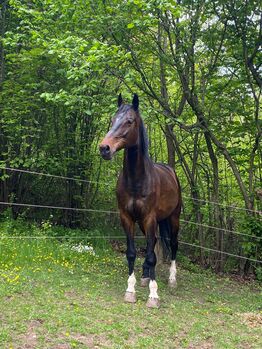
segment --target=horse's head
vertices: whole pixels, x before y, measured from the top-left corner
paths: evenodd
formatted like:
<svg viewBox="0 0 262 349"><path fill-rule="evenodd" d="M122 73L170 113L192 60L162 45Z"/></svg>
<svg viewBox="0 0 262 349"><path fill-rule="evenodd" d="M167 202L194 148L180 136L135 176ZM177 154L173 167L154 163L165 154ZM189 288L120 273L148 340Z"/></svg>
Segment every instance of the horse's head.
<svg viewBox="0 0 262 349"><path fill-rule="evenodd" d="M139 100L137 94L134 94L132 105L127 105L123 104L121 93L118 98L118 110L116 114L112 120L112 124L111 128L99 146L101 155L105 160L111 160L115 152L124 148L130 148L138 144L139 134L139 128L141 120L138 111L139 104Z"/></svg>

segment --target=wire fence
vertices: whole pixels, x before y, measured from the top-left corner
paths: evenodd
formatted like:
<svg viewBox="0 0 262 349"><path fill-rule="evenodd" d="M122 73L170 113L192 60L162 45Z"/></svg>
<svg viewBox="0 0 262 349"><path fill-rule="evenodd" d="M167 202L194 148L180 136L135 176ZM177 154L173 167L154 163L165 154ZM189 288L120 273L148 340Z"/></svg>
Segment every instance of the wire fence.
<svg viewBox="0 0 262 349"><path fill-rule="evenodd" d="M86 183L90 184L90 183L106 185L109 186L113 184L109 182L93 181L87 180L80 178L64 176L59 175L55 175L47 173L33 171L24 169L12 168L13 167L0 166L0 169L5 170L16 172L31 174L42 176L50 177L59 179L77 181L77 182ZM261 215L262 215L262 211L258 210L254 210L246 208L233 205L229 205L212 201L206 200L207 199L194 198L190 196L184 195L183 194L183 198L189 199L194 201L206 203L213 205L217 205L223 207L230 208L230 209L246 211L255 213Z"/></svg>
<svg viewBox="0 0 262 349"><path fill-rule="evenodd" d="M112 240L117 239L115 240L124 239L125 241L126 237L124 236L70 236L35 236L12 236L0 235L0 241L3 240L7 239L16 240L24 240L22 239L29 240L33 239L38 240L46 240L51 239L49 240L61 239L59 240L68 239L73 240L77 239L77 240L81 239L90 240L94 239L107 240ZM178 240L180 244L209 251L221 254L240 259L246 260L260 264L262 264L262 260L259 260L252 258L240 255L238 255L223 251L215 249L210 248L205 246L194 244L185 241L179 240ZM140 239L144 239L144 237L142 236L136 236L135 238L136 240Z"/></svg>
<svg viewBox="0 0 262 349"><path fill-rule="evenodd" d="M109 235L99 236L88 236L84 235L80 236L66 236L62 235L52 236L12 236L0 235L0 239L43 239L110 239L108 240L117 239L126 239L126 236L113 236ZM26 207L47 208L54 209L71 210L83 212L90 212L112 214L119 214L119 211L100 210L94 209L86 209L63 207L38 205L19 203L9 203L0 201L0 204L6 205L10 205ZM244 256L234 254L220 250L210 248L205 246L194 244L184 241L179 240L179 243L196 248L202 249L208 251L214 252L236 258L242 259L261 264L262 261ZM258 237L247 234L242 233L216 227L205 225L191 221L181 219L182 222L187 223L201 225L205 227L222 230L223 231L238 234L261 240L261 237ZM144 239L144 236L136 236L136 239Z"/></svg>
<svg viewBox="0 0 262 349"><path fill-rule="evenodd" d="M78 208L58 206L46 205L41 205L26 203L21 203L0 201L0 205L11 206L38 208L49 209L68 210L82 212L87 212L107 214L119 214L118 211L98 209L84 208ZM111 239L125 239L125 236L53 236L0 236L0 239L7 239L5 238L14 239ZM73 177L61 176L27 170L8 167L1 167L0 165L0 169L43 176L51 177L66 180L70 180L77 181L85 183L89 183L104 184L111 185L111 183L102 182L94 181L90 181ZM178 241L183 245L192 247L229 256L261 264L262 261L256 259L219 250L200 245L195 244L184 241ZM218 231L246 237L258 240L262 240L262 237L247 234L237 231L209 225L191 221L182 219L180 221L187 224L191 224ZM185 196L183 197L190 199L199 201L215 205L219 205L230 208L249 211L260 214L262 213L261 211L251 210L244 208L230 205L226 205L215 202L209 201L202 199L196 199L189 196ZM136 239L145 238L142 236L137 236Z"/></svg>
<svg viewBox="0 0 262 349"><path fill-rule="evenodd" d="M206 203L213 205L217 205L223 207L232 209L245 211L252 212L257 214L262 215L262 211L258 210L247 209L247 208L224 204L212 201L207 201L209 200L194 198L189 196L183 195L183 197L194 201Z"/></svg>
<svg viewBox="0 0 262 349"><path fill-rule="evenodd" d="M59 206L39 205L38 205L23 203L16 203L6 202L0 201L0 205L13 206L28 207L35 208L56 209L65 210L69 210L79 212L89 212L100 213L111 214L115 214L119 215L119 212L117 211L99 209L81 208L63 207ZM240 232L219 227L212 226L182 219L179 220L184 223L196 225L211 229L222 231L228 233L232 233L232 234L244 236L249 238L253 238L258 240L262 240L262 237L260 237Z"/></svg>
<svg viewBox="0 0 262 349"><path fill-rule="evenodd" d="M64 176L58 175L54 175L47 173L33 171L22 169L13 168L7 167L1 167L0 165L0 169L4 170L8 170L10 171L23 173L32 174L36 175L43 176L60 179L76 181L84 183L95 183L95 184L100 183L102 182L95 181L91 181L79 178L73 177ZM110 184L108 183L103 183L106 184Z"/></svg>
<svg viewBox="0 0 262 349"><path fill-rule="evenodd" d="M190 243L183 241L178 241L182 244L190 246L197 248L203 249L205 250L214 252L225 255L237 258L247 260L261 264L262 264L262 261L260 260L255 259L243 256L238 255L223 251L203 246Z"/></svg>

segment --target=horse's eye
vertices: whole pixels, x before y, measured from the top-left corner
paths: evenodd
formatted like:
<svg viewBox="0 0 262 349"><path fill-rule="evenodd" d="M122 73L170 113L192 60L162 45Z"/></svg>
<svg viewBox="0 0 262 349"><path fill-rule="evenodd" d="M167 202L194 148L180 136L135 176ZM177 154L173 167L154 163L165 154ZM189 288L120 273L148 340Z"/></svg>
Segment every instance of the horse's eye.
<svg viewBox="0 0 262 349"><path fill-rule="evenodd" d="M128 119L128 123L130 126L133 122L133 119Z"/></svg>

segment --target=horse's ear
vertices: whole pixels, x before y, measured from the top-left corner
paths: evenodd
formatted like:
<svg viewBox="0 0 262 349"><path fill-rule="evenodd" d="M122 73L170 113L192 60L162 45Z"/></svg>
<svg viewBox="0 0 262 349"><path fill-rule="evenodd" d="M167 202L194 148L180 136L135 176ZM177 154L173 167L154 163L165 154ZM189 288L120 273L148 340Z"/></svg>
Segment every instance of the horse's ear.
<svg viewBox="0 0 262 349"><path fill-rule="evenodd" d="M133 100L132 103L134 110L137 111L139 106L139 99L137 94L134 94Z"/></svg>
<svg viewBox="0 0 262 349"><path fill-rule="evenodd" d="M123 103L123 101L121 93L120 93L118 97L118 107L120 107Z"/></svg>

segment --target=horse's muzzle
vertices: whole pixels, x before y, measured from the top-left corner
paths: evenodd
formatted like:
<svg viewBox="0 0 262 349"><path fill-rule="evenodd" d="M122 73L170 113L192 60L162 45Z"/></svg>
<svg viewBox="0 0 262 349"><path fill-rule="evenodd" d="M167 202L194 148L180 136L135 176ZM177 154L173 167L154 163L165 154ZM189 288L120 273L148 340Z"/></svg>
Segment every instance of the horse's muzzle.
<svg viewBox="0 0 262 349"><path fill-rule="evenodd" d="M108 160L112 159L112 155L111 150L109 145L100 145L99 147L100 153L102 157L104 160Z"/></svg>

